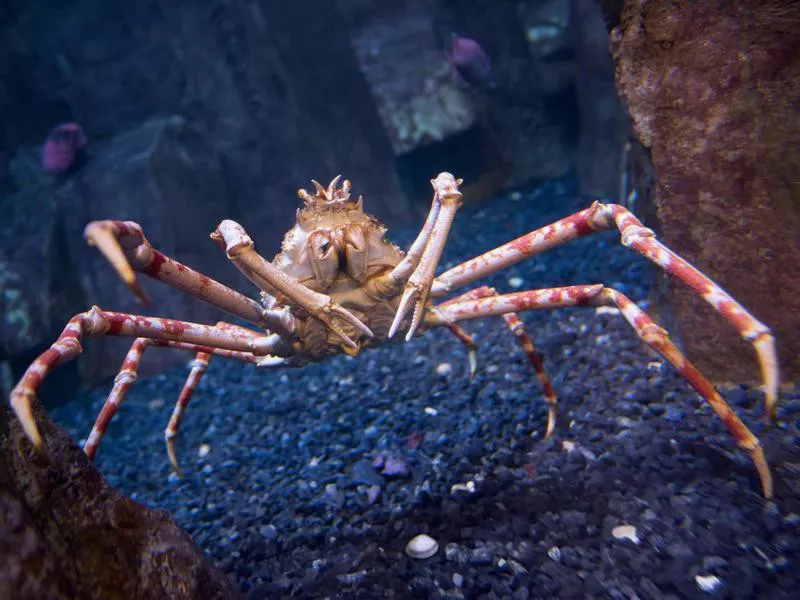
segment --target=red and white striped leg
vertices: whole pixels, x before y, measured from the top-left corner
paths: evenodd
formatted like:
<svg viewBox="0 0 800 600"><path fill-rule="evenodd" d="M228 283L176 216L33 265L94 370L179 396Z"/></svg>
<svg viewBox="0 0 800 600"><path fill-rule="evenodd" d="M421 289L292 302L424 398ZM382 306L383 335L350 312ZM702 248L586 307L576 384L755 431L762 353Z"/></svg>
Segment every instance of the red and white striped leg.
<svg viewBox="0 0 800 600"><path fill-rule="evenodd" d="M241 356L234 355L229 352L212 351L208 349L204 349L197 352L195 358L190 363L190 372L177 400L164 434L167 451L174 473L179 476L181 475L175 444L175 439L185 411L194 393L207 370L212 355L234 358L264 366L278 366L284 362L280 357L270 357L267 361L252 354ZM216 327L254 338L260 336L259 332L225 322L217 322Z"/></svg>
<svg viewBox="0 0 800 600"><path fill-rule="evenodd" d="M109 335L152 338L155 344L166 342L177 347L199 350L204 347L213 352L229 351L255 355L257 362L270 359L280 343L280 337L274 334L255 337L244 335L240 332L199 324L163 318L155 318L103 311L95 306L88 311L74 316L68 323L55 343L31 364L11 392L10 404L21 423L28 437L37 448L41 448L42 441L31 410L32 403L43 380L56 366L74 358L82 351L81 338L86 335L93 337ZM120 380L120 386L129 385L124 382L129 378L123 376ZM143 349L137 347L136 352L140 354Z"/></svg>
<svg viewBox="0 0 800 600"><path fill-rule="evenodd" d="M548 419L544 439L549 439L554 431L558 414L557 397L551 382L546 372L542 358L525 329L524 324L517 314L513 312L501 314L510 330L515 336L517 343L525 353L534 371L548 406ZM436 307L445 307L455 302L473 300L498 296L498 292L491 286L481 286L445 302ZM474 369L477 361L472 358L475 346L470 335L462 330L463 334L469 338L469 342L463 339L461 334L455 332L453 328L458 327L454 322L447 327L456 334L467 346L470 350L471 380L474 375Z"/></svg>
<svg viewBox="0 0 800 600"><path fill-rule="evenodd" d="M180 423L193 393L199 384L208 367L211 354L204 352L198 352L190 365L191 370L177 400L173 411L164 433L168 456L174 473L181 477L181 473L175 449L174 439L177 434Z"/></svg>
<svg viewBox="0 0 800 600"><path fill-rule="evenodd" d="M124 359L120 370L114 380L114 384L102 408L84 445L84 451L90 460L94 460L101 440L110 422L128 391L138 376L138 371L144 351L151 343L148 338L137 338L133 342Z"/></svg>
<svg viewBox="0 0 800 600"><path fill-rule="evenodd" d="M105 220L90 222L85 229L84 236L89 244L97 247L109 261L134 294L145 304L149 303L147 296L137 281L134 271L138 271L203 300L233 315L263 327L267 326L263 308L259 303L167 256L152 247L144 235L140 224L130 221ZM273 327L268 327L274 331L281 331Z"/></svg>
<svg viewBox="0 0 800 600"><path fill-rule="evenodd" d="M477 347L472 336L464 329L455 323L447 324L448 329L462 342L467 349L468 353L469 371L469 378L471 384L477 372Z"/></svg>
<svg viewBox="0 0 800 600"><path fill-rule="evenodd" d="M147 348L152 346L173 348L197 352L198 356L202 354L207 355L211 354L253 363L257 363L260 359L252 353L200 346L196 344L191 344L146 338L137 338L134 342L126 355L119 373L115 378L113 387L106 399L103 407L97 418L84 447L85 452L90 460L94 460L100 443L108 425L114 416L131 386L136 381L143 353ZM250 332L253 336L257 336L258 332ZM250 331L243 328L242 331Z"/></svg>
<svg viewBox="0 0 800 600"><path fill-rule="evenodd" d="M627 209L620 205L595 202L591 207L520 237L450 269L436 279L431 290L431 297L440 297L452 290L560 245L595 232L617 228L620 232L622 245L633 249L688 285L699 294L736 328L740 336L752 344L757 354L765 389L765 408L768 417L773 417L778 396L779 372L774 339L769 329L750 314L721 287L657 240L652 230L648 229Z"/></svg>
<svg viewBox="0 0 800 600"><path fill-rule="evenodd" d="M475 300L457 301L432 308L426 320L427 325L446 325L463 320L534 309L579 306L616 306L643 341L663 356L711 406L731 433L739 446L748 453L758 471L765 499L773 498L772 477L760 442L738 417L714 387L678 349L670 340L667 332L652 321L648 315L622 293L598 284L520 292Z"/></svg>

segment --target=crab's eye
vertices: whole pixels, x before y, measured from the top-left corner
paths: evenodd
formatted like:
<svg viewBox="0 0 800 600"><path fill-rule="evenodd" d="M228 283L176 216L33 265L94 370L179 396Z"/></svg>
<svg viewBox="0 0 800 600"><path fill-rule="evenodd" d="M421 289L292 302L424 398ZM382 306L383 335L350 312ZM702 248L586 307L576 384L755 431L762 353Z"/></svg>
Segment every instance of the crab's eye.
<svg viewBox="0 0 800 600"><path fill-rule="evenodd" d="M324 291L335 279L339 270L339 259L331 232L324 230L318 230L311 233L308 239L308 251L309 261L317 283L320 289Z"/></svg>
<svg viewBox="0 0 800 600"><path fill-rule="evenodd" d="M325 258L332 251L333 244L329 234L323 231L316 231L311 236L311 244L314 255L318 258Z"/></svg>

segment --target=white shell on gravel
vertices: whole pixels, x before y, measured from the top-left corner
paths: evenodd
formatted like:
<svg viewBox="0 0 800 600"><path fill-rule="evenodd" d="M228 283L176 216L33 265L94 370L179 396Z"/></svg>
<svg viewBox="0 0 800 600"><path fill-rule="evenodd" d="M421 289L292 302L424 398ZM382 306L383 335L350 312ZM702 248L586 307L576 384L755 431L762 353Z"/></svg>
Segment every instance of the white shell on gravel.
<svg viewBox="0 0 800 600"><path fill-rule="evenodd" d="M410 557L418 559L424 559L432 557L438 551L439 545L437 541L425 534L420 534L410 540L406 547L406 552Z"/></svg>
<svg viewBox="0 0 800 600"><path fill-rule="evenodd" d="M710 593L714 592L722 583L722 581L719 577L712 575L698 575L694 578L698 586L702 591Z"/></svg>
<svg viewBox="0 0 800 600"><path fill-rule="evenodd" d="M437 365L436 369L436 373L441 377L449 377L452 373L452 364L445 362Z"/></svg>
<svg viewBox="0 0 800 600"><path fill-rule="evenodd" d="M636 527L629 525L620 525L612 529L612 535L617 539L626 539L631 541L635 544L639 544L640 539L638 538L637 531Z"/></svg>

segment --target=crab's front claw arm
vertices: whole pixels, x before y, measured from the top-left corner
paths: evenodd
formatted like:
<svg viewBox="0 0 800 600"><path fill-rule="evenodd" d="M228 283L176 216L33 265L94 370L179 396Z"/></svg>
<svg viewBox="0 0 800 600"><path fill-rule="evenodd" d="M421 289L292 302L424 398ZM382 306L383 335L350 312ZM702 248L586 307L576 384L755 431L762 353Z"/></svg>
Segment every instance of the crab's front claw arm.
<svg viewBox="0 0 800 600"><path fill-rule="evenodd" d="M148 250L153 250L145 237L140 225L131 221L119 221L105 220L88 223L84 231L84 237L89 245L96 246L112 265L135 296L145 305L149 305L150 301L144 289L139 285L134 271L120 241L123 240L129 251L136 252L139 247L143 248L142 253L146 254Z"/></svg>
<svg viewBox="0 0 800 600"><path fill-rule="evenodd" d="M334 302L330 296L315 291L305 286L270 263L255 251L253 241L241 225L231 220L223 220L211 235L212 240L216 241L225 250L228 257L246 277L264 292L271 294L277 292L285 296L294 304L325 324L331 332L343 342L346 348L357 352L359 346L333 319L338 318L348 323L365 336L373 337L372 331L353 314Z"/></svg>
<svg viewBox="0 0 800 600"><path fill-rule="evenodd" d="M396 333L413 303L414 309L410 326L405 339L410 340L422 321L423 314L428 301L435 274L456 212L463 202L463 197L459 189L462 180L458 180L450 173L442 172L431 182L440 207L423 252L418 264L406 282L397 312L389 331L389 338Z"/></svg>

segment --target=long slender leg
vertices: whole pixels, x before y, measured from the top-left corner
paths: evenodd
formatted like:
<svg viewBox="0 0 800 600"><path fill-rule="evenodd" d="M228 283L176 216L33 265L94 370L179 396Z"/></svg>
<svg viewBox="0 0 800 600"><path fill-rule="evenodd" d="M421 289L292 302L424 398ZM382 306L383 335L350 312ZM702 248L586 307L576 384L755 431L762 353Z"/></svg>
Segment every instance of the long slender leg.
<svg viewBox="0 0 800 600"><path fill-rule="evenodd" d="M554 431L558 414L557 397L551 382L546 372L542 358L525 329L524 324L515 312L509 312L501 314L509 329L515 336L516 342L525 353L534 371L548 406L548 419L544 439L549 439ZM437 306L442 308L457 302L499 296L498 292L490 286L481 286L465 293ZM474 344L470 336L464 332L469 337L472 347L464 340L471 352L470 357L471 375L474 376L472 355ZM447 327L453 331L453 327L457 327L456 323L450 323ZM455 333L459 338L462 335Z"/></svg>
<svg viewBox="0 0 800 600"><path fill-rule="evenodd" d="M32 414L31 405L44 378L58 365L72 359L82 351L80 340L85 335L92 337L111 335L151 338L168 342L206 347L212 350L216 349L234 351L256 355L260 362L279 352L281 338L275 334L253 337L244 335L238 331L222 329L210 326L170 319L147 317L104 311L95 306L88 311L74 316L68 323L55 343L30 365L11 393L10 404L21 423L28 437L37 448L41 448L41 437Z"/></svg>
<svg viewBox="0 0 800 600"><path fill-rule="evenodd" d="M431 208L424 224L417 237L403 259L388 273L381 277L373 278L368 285L372 286L369 292L373 296L384 299L394 296L398 291L408 280L413 271L418 265L425 249L430 239L441 208L441 200L435 188Z"/></svg>
<svg viewBox="0 0 800 600"><path fill-rule="evenodd" d="M472 336L465 330L456 323L447 324L448 329L462 342L467 349L468 353L469 371L470 375L469 378L471 384L477 372L477 347Z"/></svg>
<svg viewBox="0 0 800 600"><path fill-rule="evenodd" d="M84 446L84 451L90 460L94 460L101 440L110 422L128 391L137 378L140 364L144 352L151 342L149 338L136 338L124 358L121 369L115 378L113 387L96 419Z"/></svg>
<svg viewBox="0 0 800 600"><path fill-rule="evenodd" d="M410 340L416 330L422 321L436 270L438 265L456 212L462 203L462 195L458 188L462 180L456 180L452 174L443 171L431 182L441 205L419 261L407 281L394 319L388 334L390 338L396 333L413 303L414 309L409 329L406 334L406 340Z"/></svg>
<svg viewBox="0 0 800 600"><path fill-rule="evenodd" d="M168 456L174 471L179 477L181 473L175 448L175 441L182 418L194 392L207 371L210 359L214 353L204 350L199 350L190 365L190 372L182 388L164 433ZM215 327L239 332L246 336L257 337L259 333L225 322L218 322ZM278 359L267 364L260 362L261 366L277 366L285 361ZM256 356L250 355L251 358L244 359L250 362L260 363Z"/></svg>
<svg viewBox="0 0 800 600"><path fill-rule="evenodd" d="M665 358L709 404L732 434L739 446L749 454L759 474L764 496L768 499L774 495L772 477L759 441L738 417L714 387L678 349L671 341L666 331L657 325L634 303L623 294L600 284L595 284L521 292L474 300L457 301L430 309L426 321L426 326L446 325L463 320L527 310L573 306L614 306L618 308L642 340Z"/></svg>
<svg viewBox="0 0 800 600"><path fill-rule="evenodd" d="M181 473L175 449L174 439L177 434L179 426L186 408L194 391L207 370L211 354L204 352L198 352L194 360L190 363L191 369L190 373L180 393L169 421L164 433L168 456L174 472L180 477Z"/></svg>
<svg viewBox="0 0 800 600"><path fill-rule="evenodd" d="M267 326L263 313L263 307L257 302L231 289L168 257L152 247L144 235L141 226L135 222L106 220L89 223L85 229L85 238L89 244L97 247L115 268L123 280L137 297L145 304L149 303L147 296L137 281L134 271L138 271L201 299L231 314L263 327Z"/></svg>
<svg viewBox="0 0 800 600"><path fill-rule="evenodd" d="M257 286L263 291L270 293L274 290L280 293L321 321L351 349L357 350L358 346L333 319L334 315L350 324L361 334L372 337L372 331L354 315L333 301L328 295L317 292L303 285L270 263L255 251L253 241L241 225L231 220L223 220L212 234L212 239L217 242L224 248L229 259Z"/></svg>
<svg viewBox="0 0 800 600"><path fill-rule="evenodd" d="M90 460L94 460L100 443L107 427L117 411L128 391L136 380L144 351L151 346L166 347L194 351L198 355L215 355L232 358L246 362L257 363L264 359L249 352L236 351L219 348L213 348L179 342L142 338L135 339L124 359L120 370L114 381L114 384L96 420L84 447L85 452ZM219 322L215 327L236 331L251 338L260 336L258 332L223 322ZM275 360L283 360L276 357L269 357Z"/></svg>
<svg viewBox="0 0 800 600"><path fill-rule="evenodd" d="M768 417L773 417L778 396L779 372L774 339L768 327L754 318L721 287L657 240L652 230L648 229L627 209L620 205L595 202L591 207L520 237L450 269L436 279L430 292L434 298L557 246L592 233L616 228L620 231L622 244L633 249L695 290L735 327L741 337L753 345L757 354L765 388L765 408Z"/></svg>

